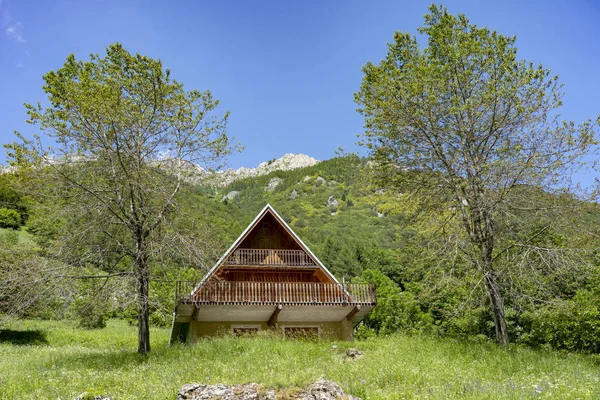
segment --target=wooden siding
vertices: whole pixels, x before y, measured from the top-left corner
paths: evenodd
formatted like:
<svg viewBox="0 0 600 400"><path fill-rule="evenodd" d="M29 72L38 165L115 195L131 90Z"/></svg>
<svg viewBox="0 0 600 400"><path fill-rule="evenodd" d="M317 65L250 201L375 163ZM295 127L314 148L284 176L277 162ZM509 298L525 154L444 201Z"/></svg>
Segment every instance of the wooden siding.
<svg viewBox="0 0 600 400"><path fill-rule="evenodd" d="M301 250L300 246L296 241L275 218L271 213L267 213L261 220L246 236L243 241L239 244L238 248L257 249L278 249Z"/></svg>

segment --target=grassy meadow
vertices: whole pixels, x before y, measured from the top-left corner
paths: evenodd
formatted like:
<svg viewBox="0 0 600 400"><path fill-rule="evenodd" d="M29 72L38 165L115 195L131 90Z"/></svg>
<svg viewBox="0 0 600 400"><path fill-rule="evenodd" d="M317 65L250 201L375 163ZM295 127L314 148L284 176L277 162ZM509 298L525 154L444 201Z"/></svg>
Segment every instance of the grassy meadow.
<svg viewBox="0 0 600 400"><path fill-rule="evenodd" d="M196 345L168 346L168 329L152 329L152 353L146 357L136 354L137 329L123 321L111 321L103 330L83 330L75 328L75 323L60 321L14 321L0 328L0 399L72 399L83 392L108 395L113 399L175 399L179 387L185 383L238 383L257 382L268 388L293 390L323 377L336 381L349 393L367 399L531 399L535 398L582 399L600 399L600 357L534 350L522 347L499 348L490 344L477 344L430 338L397 335L347 343L286 341L272 335L244 338L227 337L205 340ZM355 361L346 361L344 353L349 346L365 351L364 357Z"/></svg>

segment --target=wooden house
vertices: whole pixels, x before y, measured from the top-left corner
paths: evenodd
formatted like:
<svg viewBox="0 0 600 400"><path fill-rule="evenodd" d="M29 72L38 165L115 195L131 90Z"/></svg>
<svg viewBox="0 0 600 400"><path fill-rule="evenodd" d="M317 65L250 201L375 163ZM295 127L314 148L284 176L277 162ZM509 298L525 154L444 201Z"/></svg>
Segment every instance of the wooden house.
<svg viewBox="0 0 600 400"><path fill-rule="evenodd" d="M178 281L176 292L176 304L170 341L194 342L199 337L230 333L236 334L270 329L279 332L286 337L295 336L308 336L331 339L352 340L354 326L359 323L376 304L375 289L371 284L341 284L327 269L270 205L266 205L251 223L212 268L198 285Z"/></svg>

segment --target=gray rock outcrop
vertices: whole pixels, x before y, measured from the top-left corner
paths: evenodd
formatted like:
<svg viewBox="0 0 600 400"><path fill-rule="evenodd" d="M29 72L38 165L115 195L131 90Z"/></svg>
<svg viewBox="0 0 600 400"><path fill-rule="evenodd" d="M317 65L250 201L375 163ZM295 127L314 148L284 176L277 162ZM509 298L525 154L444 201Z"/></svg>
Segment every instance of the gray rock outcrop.
<svg viewBox="0 0 600 400"><path fill-rule="evenodd" d="M187 384L182 386L177 395L177 400L274 400L278 399L277 393L273 390L265 390L262 386L255 383L241 385L231 385L217 384L213 385L193 384ZM322 379L320 379L307 388L294 394L285 393L285 399L292 400L362 400L359 398L345 393L337 383Z"/></svg>
<svg viewBox="0 0 600 400"><path fill-rule="evenodd" d="M282 183L283 183L283 179L276 177L275 177L271 179L268 184L265 188L265 191L269 191L270 192L274 190Z"/></svg>
<svg viewBox="0 0 600 400"><path fill-rule="evenodd" d="M177 396L177 400L263 400L274 400L276 399L274 390L263 391L260 385L253 383L242 385L233 385L217 384L213 385L191 384L183 385L179 391Z"/></svg>
<svg viewBox="0 0 600 400"><path fill-rule="evenodd" d="M239 196L240 192L238 191L231 191L223 197L221 201L232 200L236 197Z"/></svg>
<svg viewBox="0 0 600 400"><path fill-rule="evenodd" d="M327 201L327 206L334 209L338 207L339 206L339 202L334 196L330 196Z"/></svg>
<svg viewBox="0 0 600 400"><path fill-rule="evenodd" d="M271 161L262 162L255 168L242 167L236 170L230 169L219 171L215 173L205 172L202 178L202 182L217 186L226 186L232 182L239 179L264 175L280 170L283 171L312 166L320 162L319 161L305 154L290 154L285 155L278 159Z"/></svg>
<svg viewBox="0 0 600 400"><path fill-rule="evenodd" d="M290 197L288 197L292 200L296 199L299 195L297 191L295 189L290 193Z"/></svg>
<svg viewBox="0 0 600 400"><path fill-rule="evenodd" d="M360 398L346 394L337 383L322 379L320 379L311 385L305 392L301 393L299 397L296 398L299 400L336 400L340 399L355 400L361 400Z"/></svg>

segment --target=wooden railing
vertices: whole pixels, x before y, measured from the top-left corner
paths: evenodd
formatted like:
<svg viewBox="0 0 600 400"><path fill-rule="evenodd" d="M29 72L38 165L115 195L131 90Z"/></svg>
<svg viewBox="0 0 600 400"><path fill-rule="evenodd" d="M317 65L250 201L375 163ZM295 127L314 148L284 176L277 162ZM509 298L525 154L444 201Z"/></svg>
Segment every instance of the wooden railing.
<svg viewBox="0 0 600 400"><path fill-rule="evenodd" d="M307 267L316 266L315 262L307 253L302 250L265 249L237 249L225 260L224 265L243 266L296 266Z"/></svg>
<svg viewBox="0 0 600 400"><path fill-rule="evenodd" d="M263 305L279 304L302 305L376 305L376 294L374 285L366 284L339 284L317 283L282 283L234 281L230 282L206 282L193 294L195 286L189 282L178 282L176 292L176 302L203 304L240 304Z"/></svg>

